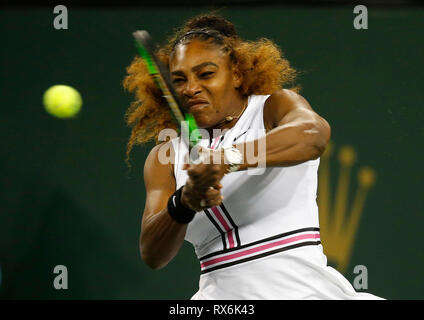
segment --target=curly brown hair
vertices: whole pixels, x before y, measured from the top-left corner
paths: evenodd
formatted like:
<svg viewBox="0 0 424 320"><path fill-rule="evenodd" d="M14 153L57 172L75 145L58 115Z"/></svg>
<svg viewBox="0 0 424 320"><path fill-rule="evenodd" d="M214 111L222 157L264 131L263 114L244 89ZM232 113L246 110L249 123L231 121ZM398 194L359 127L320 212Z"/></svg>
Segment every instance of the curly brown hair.
<svg viewBox="0 0 424 320"><path fill-rule="evenodd" d="M190 19L171 36L167 40L166 44L161 47L156 48L155 53L160 61L169 69L169 61L176 45L187 43L194 38L212 42L228 53L232 64L236 66L243 75L243 82L238 89L241 96L245 97L253 94L258 95L270 94L284 87L299 92L300 86L294 84L298 73L284 57L280 49L273 41L266 38L261 38L256 41L249 41L243 40L238 36L234 24L213 12L208 14L201 14ZM127 91L135 94L135 99L125 113L125 119L128 126L133 128L127 144L126 161L129 166L130 151L135 145L145 143L154 139L158 144L158 136L160 131L166 128L176 129L177 125L173 121L165 100L148 71L143 59L137 56L127 68L127 75L123 81L123 86Z"/></svg>

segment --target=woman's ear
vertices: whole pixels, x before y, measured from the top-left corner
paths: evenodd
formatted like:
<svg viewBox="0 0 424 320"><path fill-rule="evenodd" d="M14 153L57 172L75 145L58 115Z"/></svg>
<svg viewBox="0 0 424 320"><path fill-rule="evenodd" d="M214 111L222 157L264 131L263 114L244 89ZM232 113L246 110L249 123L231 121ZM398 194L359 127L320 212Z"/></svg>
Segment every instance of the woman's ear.
<svg viewBox="0 0 424 320"><path fill-rule="evenodd" d="M232 68L233 72L233 83L235 88L237 89L241 86L243 79L241 72L235 67Z"/></svg>

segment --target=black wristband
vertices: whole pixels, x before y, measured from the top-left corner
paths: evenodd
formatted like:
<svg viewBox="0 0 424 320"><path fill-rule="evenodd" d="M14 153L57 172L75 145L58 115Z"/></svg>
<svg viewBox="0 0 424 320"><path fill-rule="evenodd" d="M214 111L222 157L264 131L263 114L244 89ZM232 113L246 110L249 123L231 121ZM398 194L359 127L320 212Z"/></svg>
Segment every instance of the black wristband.
<svg viewBox="0 0 424 320"><path fill-rule="evenodd" d="M187 224L191 221L192 221L196 212L183 206L183 205L180 200L181 200L182 187L179 189L169 198L167 208L168 208L168 212L172 218L174 220L178 223L183 224Z"/></svg>

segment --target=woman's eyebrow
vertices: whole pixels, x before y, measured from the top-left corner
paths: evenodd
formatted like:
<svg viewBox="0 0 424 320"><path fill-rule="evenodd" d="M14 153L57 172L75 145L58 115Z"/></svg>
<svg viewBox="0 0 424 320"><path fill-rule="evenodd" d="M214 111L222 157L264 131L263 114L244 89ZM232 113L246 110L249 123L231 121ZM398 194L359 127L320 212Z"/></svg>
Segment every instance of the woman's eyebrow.
<svg viewBox="0 0 424 320"><path fill-rule="evenodd" d="M200 64L193 67L192 68L191 70L194 72L195 72L200 69L206 66L210 65L214 66L218 68L218 67L219 66L212 62L204 62ZM181 71L181 70L177 70L170 73L173 75L179 75L184 76L184 72Z"/></svg>
<svg viewBox="0 0 424 320"><path fill-rule="evenodd" d="M219 66L212 62L205 62L203 63L202 63L198 65L193 67L192 70L192 71L196 71L202 68L203 67L210 65L217 67Z"/></svg>

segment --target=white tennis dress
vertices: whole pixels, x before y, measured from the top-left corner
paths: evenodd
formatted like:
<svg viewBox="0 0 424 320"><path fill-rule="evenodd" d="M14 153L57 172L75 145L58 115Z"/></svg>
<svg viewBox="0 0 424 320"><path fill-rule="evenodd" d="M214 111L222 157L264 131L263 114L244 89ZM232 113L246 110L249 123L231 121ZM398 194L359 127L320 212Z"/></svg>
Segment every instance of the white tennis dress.
<svg viewBox="0 0 424 320"><path fill-rule="evenodd" d="M318 208L316 201L319 159L288 167L271 167L264 169L253 169L228 174L221 180L224 199L222 205L196 213L194 219L189 223L185 239L193 244L201 269L199 289L192 299L314 299L379 299L379 297L366 293L357 293L352 286L339 272L328 266L320 240ZM263 110L264 104L269 95L251 95L248 100L248 106L233 128L209 142L209 138L202 140L200 144L214 149L256 139L266 134L263 119ZM186 171L181 169L189 151L179 137L172 140L175 153L174 174L176 179L177 189L184 185L188 177Z"/></svg>

